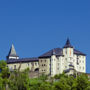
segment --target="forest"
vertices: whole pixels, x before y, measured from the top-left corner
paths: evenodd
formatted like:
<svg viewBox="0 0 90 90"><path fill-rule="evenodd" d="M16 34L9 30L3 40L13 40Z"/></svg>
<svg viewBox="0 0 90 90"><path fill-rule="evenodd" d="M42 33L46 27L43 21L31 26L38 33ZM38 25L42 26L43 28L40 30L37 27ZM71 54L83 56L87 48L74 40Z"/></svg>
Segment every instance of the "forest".
<svg viewBox="0 0 90 90"><path fill-rule="evenodd" d="M57 75L53 77L49 77L45 75L44 74L40 76L37 78L30 78L29 75L29 69L27 69L24 71L23 72L17 71L16 70L12 72L10 72L5 61L3 60L1 60L0 63L0 90L90 90L90 80L86 74L82 74L76 77L72 76L68 76L63 73L64 74Z"/></svg>

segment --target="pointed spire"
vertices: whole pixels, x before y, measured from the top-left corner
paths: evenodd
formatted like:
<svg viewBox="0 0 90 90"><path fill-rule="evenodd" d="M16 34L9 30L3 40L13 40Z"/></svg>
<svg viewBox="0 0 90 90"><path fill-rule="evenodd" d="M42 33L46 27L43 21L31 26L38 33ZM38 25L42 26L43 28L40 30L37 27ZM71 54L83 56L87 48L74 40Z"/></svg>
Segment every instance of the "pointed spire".
<svg viewBox="0 0 90 90"><path fill-rule="evenodd" d="M12 45L10 49L9 53L7 57L7 59L16 59L20 57L16 54L16 51L13 44Z"/></svg>
<svg viewBox="0 0 90 90"><path fill-rule="evenodd" d="M69 38L68 37L65 45L64 48L73 48L73 47L70 42Z"/></svg>
<svg viewBox="0 0 90 90"><path fill-rule="evenodd" d="M16 53L13 43L9 52L9 56L17 56Z"/></svg>
<svg viewBox="0 0 90 90"><path fill-rule="evenodd" d="M69 38L67 38L66 45L70 45L70 41Z"/></svg>

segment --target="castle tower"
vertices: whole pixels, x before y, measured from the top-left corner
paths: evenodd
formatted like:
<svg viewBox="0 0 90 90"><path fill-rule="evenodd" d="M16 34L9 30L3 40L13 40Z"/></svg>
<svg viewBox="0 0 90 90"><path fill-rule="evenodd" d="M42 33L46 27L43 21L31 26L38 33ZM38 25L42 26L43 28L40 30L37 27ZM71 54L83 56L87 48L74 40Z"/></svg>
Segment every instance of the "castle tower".
<svg viewBox="0 0 90 90"><path fill-rule="evenodd" d="M16 51L13 44L12 45L9 52L8 56L7 57L6 56L7 60L12 59L19 59L19 57L16 53Z"/></svg>
<svg viewBox="0 0 90 90"><path fill-rule="evenodd" d="M52 50L51 63L51 76L57 75L56 74L56 56L55 49Z"/></svg>
<svg viewBox="0 0 90 90"><path fill-rule="evenodd" d="M65 56L65 60L67 61L65 61L67 65L66 65L69 69L69 64L72 63L73 65L73 59L74 49L70 42L69 38L68 38L64 47L63 48L63 55Z"/></svg>

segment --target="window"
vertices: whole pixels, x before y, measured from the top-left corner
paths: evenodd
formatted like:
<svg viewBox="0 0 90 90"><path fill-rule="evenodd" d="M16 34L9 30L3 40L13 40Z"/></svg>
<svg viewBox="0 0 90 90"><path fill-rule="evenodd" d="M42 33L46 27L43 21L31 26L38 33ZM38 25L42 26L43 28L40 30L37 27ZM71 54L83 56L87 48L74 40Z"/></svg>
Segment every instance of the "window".
<svg viewBox="0 0 90 90"><path fill-rule="evenodd" d="M56 58L59 60L59 57Z"/></svg>
<svg viewBox="0 0 90 90"><path fill-rule="evenodd" d="M81 63L81 59L79 62Z"/></svg>
<svg viewBox="0 0 90 90"><path fill-rule="evenodd" d="M59 68L56 69L59 70Z"/></svg>
<svg viewBox="0 0 90 90"><path fill-rule="evenodd" d="M78 57L81 58L81 56Z"/></svg>
<svg viewBox="0 0 90 90"><path fill-rule="evenodd" d="M64 59L67 61L67 58Z"/></svg>
<svg viewBox="0 0 90 90"><path fill-rule="evenodd" d="M70 57L70 60L72 60L72 57Z"/></svg>
<svg viewBox="0 0 90 90"><path fill-rule="evenodd" d="M83 69L84 71L84 66Z"/></svg>
<svg viewBox="0 0 90 90"><path fill-rule="evenodd" d="M83 62L84 64L84 61Z"/></svg>
<svg viewBox="0 0 90 90"><path fill-rule="evenodd" d="M47 70L42 70L42 72L45 72Z"/></svg>
<svg viewBox="0 0 90 90"><path fill-rule="evenodd" d="M14 65L14 69L16 70L16 65Z"/></svg>
<svg viewBox="0 0 90 90"><path fill-rule="evenodd" d="M34 64L37 66L37 63Z"/></svg>
<svg viewBox="0 0 90 90"><path fill-rule="evenodd" d="M32 63L31 63L33 67L34 65L33 61Z"/></svg>
<svg viewBox="0 0 90 90"><path fill-rule="evenodd" d="M77 65L79 65L79 58L77 56Z"/></svg>
<svg viewBox="0 0 90 90"><path fill-rule="evenodd" d="M29 66L29 62L27 65Z"/></svg>
<svg viewBox="0 0 90 90"><path fill-rule="evenodd" d="M75 60L72 61L75 62Z"/></svg>
<svg viewBox="0 0 90 90"><path fill-rule="evenodd" d="M80 69L82 68L80 67L79 67Z"/></svg>
<svg viewBox="0 0 90 90"><path fill-rule="evenodd" d="M67 50L65 48L65 54L67 54Z"/></svg>

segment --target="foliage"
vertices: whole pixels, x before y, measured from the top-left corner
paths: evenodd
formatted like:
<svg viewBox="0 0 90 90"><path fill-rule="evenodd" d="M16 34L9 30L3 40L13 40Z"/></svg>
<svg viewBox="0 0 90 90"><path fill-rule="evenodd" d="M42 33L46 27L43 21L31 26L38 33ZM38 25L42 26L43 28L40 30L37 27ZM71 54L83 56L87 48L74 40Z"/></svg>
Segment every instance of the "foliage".
<svg viewBox="0 0 90 90"><path fill-rule="evenodd" d="M9 68L8 70L7 65L5 61L3 60L1 60L0 63L0 69L1 71L0 76L3 78L8 78L10 73L9 72Z"/></svg>
<svg viewBox="0 0 90 90"><path fill-rule="evenodd" d="M72 76L69 76L65 75L65 73L58 75L57 75L54 77L49 77L43 74L38 78L30 78L29 75L29 69L24 70L26 71L20 72L19 70L17 71L18 70L11 72L9 72L9 70L5 61L1 60L3 61L0 61L0 71L1 69L0 76L0 90L90 90L90 82L86 74L82 74L76 77Z"/></svg>
<svg viewBox="0 0 90 90"><path fill-rule="evenodd" d="M48 82L44 82L40 85L39 90L52 90L52 87L50 83Z"/></svg>
<svg viewBox="0 0 90 90"><path fill-rule="evenodd" d="M84 74L79 75L81 76L77 76L77 89L80 90L85 90L88 86L88 82L89 84L88 77Z"/></svg>
<svg viewBox="0 0 90 90"><path fill-rule="evenodd" d="M10 74L9 70L5 61L3 60L1 60L0 63L0 90L5 90L9 79L8 78Z"/></svg>
<svg viewBox="0 0 90 90"><path fill-rule="evenodd" d="M65 77L66 79L67 75L66 76L64 72L61 74L55 75L54 78L56 79L60 79L61 77Z"/></svg>
<svg viewBox="0 0 90 90"><path fill-rule="evenodd" d="M30 90L29 87L29 77L27 72L25 71L23 72L15 71L11 73L9 80L9 86L10 90Z"/></svg>

